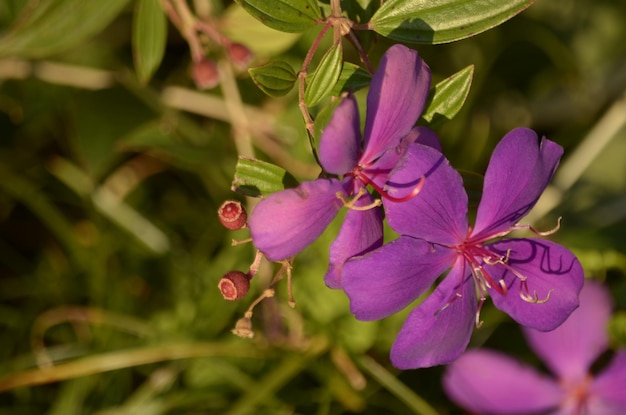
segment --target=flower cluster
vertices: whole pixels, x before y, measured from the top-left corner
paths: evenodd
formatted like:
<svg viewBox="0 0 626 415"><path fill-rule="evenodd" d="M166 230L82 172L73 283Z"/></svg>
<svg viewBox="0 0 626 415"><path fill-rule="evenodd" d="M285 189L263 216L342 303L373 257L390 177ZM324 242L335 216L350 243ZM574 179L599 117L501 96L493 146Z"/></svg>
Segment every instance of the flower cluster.
<svg viewBox="0 0 626 415"><path fill-rule="evenodd" d="M356 101L350 94L340 103L320 140L319 157L323 170L331 177L303 183L296 188L275 193L261 201L251 214L248 225L254 244L270 261L289 259L317 239L343 206L350 208L338 236L330 248L330 261L325 280L329 287L343 289L349 298L353 314L360 320L381 319L402 310L427 292L440 276L445 275L432 293L410 313L392 348L391 359L397 368L415 368L447 363L457 358L468 345L473 325L480 325L479 312L488 295L494 304L522 325L544 331L556 329L578 306L578 296L583 284L583 271L576 257L562 246L539 238L502 239L511 231L524 228L542 234L518 223L533 207L554 173L563 151L559 145L524 128L513 130L503 138L494 151L484 179L484 187L474 226L468 224L468 200L461 177L442 154L437 137L432 131L415 125L425 106L430 86L430 70L415 51L396 44L387 51L374 75L368 95L365 128L362 137ZM390 226L400 237L383 245L383 212Z"/></svg>
<svg viewBox="0 0 626 415"><path fill-rule="evenodd" d="M475 413L490 414L543 414L548 413L571 414L626 414L626 395L622 392L626 381L626 350L618 350L610 363L596 375L590 372L591 365L608 347L606 328L611 312L611 298L608 290L598 283L587 281L580 295L580 306L566 322L552 332L542 332L528 328L524 328L524 333L531 347L557 379L541 374L534 369L498 352L487 350L472 350L465 353L447 368L443 381L446 392L457 404Z"/></svg>

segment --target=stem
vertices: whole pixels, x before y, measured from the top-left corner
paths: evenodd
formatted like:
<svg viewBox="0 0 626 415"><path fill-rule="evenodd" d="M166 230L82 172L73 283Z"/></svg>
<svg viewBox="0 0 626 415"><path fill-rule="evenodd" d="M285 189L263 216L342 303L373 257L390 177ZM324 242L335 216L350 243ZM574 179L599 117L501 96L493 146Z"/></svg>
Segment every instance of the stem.
<svg viewBox="0 0 626 415"><path fill-rule="evenodd" d="M239 156L253 158L254 156L250 131L250 124L244 107L239 89L231 66L230 62L224 59L219 59L218 64L221 85L223 93L225 105L228 113L232 128L233 139Z"/></svg>
<svg viewBox="0 0 626 415"><path fill-rule="evenodd" d="M358 363L380 384L399 399L405 403L414 413L424 415L438 415L438 412L426 401L403 383L393 374L369 356L364 356L358 359Z"/></svg>
<svg viewBox="0 0 626 415"><path fill-rule="evenodd" d="M314 137L314 123L304 101L305 81L308 74L308 69L314 55L319 46L320 43L326 33L330 28L332 26L330 22L327 22L318 35L306 55L299 73L298 72L299 84L298 88L299 96L298 101L299 107L305 121L305 126L310 136L311 141ZM314 154L315 152L314 145L312 147Z"/></svg>
<svg viewBox="0 0 626 415"><path fill-rule="evenodd" d="M0 392L20 387L31 386L62 381L99 373L153 363L173 360L206 357L224 357L228 356L241 357L259 357L259 352L252 347L244 345L209 343L200 343L165 345L161 345L99 354L56 365L49 368L28 370L8 375L0 378Z"/></svg>
<svg viewBox="0 0 626 415"><path fill-rule="evenodd" d="M348 39L357 51L361 60L370 74L374 74L374 70L372 65L367 55L363 49L358 38L352 29L347 33Z"/></svg>
<svg viewBox="0 0 626 415"><path fill-rule="evenodd" d="M182 26L181 32L187 41L191 51L193 61L196 62L202 59L204 53L195 29L197 20L189 8L185 0L171 0L180 18Z"/></svg>

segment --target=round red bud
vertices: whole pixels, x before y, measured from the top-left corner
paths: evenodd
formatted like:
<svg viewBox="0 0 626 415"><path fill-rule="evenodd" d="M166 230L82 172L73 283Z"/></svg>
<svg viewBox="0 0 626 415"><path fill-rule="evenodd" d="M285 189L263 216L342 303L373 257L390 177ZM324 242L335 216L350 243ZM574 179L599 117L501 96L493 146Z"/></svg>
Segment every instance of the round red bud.
<svg viewBox="0 0 626 415"><path fill-rule="evenodd" d="M223 276L218 283L218 287L225 300L234 301L243 298L247 293L250 287L250 276L240 271L230 271Z"/></svg>
<svg viewBox="0 0 626 415"><path fill-rule="evenodd" d="M191 75L196 86L200 89L210 89L216 87L219 82L219 74L216 62L213 59L203 58L200 60L193 63L191 70Z"/></svg>
<svg viewBox="0 0 626 415"><path fill-rule="evenodd" d="M240 43L234 43L228 44L227 49L228 55L231 61L238 69L243 70L247 68L252 60L254 55L249 48L244 45Z"/></svg>
<svg viewBox="0 0 626 415"><path fill-rule="evenodd" d="M229 200L223 203L218 210L218 217L221 224L227 229L234 230L242 229L246 225L247 219L247 212L241 203L237 201Z"/></svg>

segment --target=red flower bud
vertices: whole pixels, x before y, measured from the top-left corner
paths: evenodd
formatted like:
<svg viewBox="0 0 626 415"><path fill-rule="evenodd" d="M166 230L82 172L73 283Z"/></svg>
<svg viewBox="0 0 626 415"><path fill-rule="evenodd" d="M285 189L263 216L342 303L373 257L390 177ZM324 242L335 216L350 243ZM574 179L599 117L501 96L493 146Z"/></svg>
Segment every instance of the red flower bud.
<svg viewBox="0 0 626 415"><path fill-rule="evenodd" d="M234 301L243 298L247 293L250 287L250 276L240 271L230 271L223 276L218 283L218 287L225 300Z"/></svg>
<svg viewBox="0 0 626 415"><path fill-rule="evenodd" d="M242 70L246 69L252 60L254 55L249 48L244 45L240 43L232 43L227 46L227 52L229 57L231 61L238 69Z"/></svg>
<svg viewBox="0 0 626 415"><path fill-rule="evenodd" d="M200 61L194 62L191 71L191 75L196 85L200 89L210 89L216 87L219 82L219 74L216 62L213 59L203 58Z"/></svg>
<svg viewBox="0 0 626 415"><path fill-rule="evenodd" d="M230 200L223 203L218 210L218 217L221 224L228 229L233 230L237 230L242 228L246 225L247 217L247 213L244 207L237 201Z"/></svg>

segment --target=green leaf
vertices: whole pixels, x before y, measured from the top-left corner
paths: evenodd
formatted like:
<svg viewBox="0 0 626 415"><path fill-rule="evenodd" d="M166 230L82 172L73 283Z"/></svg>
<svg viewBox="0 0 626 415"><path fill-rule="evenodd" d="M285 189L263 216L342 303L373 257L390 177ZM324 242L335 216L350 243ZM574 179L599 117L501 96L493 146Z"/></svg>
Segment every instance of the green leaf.
<svg viewBox="0 0 626 415"><path fill-rule="evenodd" d="M334 45L326 52L312 76L311 80L308 84L304 96L305 104L310 107L316 105L324 98L330 94L338 80L342 69L343 55L341 43Z"/></svg>
<svg viewBox="0 0 626 415"><path fill-rule="evenodd" d="M275 56L289 49L302 35L301 33L287 33L278 31L268 27L263 24L236 4L231 4L220 17L220 25L223 31L224 35L228 36L232 41L241 43L247 46L258 56Z"/></svg>
<svg viewBox="0 0 626 415"><path fill-rule="evenodd" d="M466 99L469 92L473 77L474 69L474 65L470 65L453 75L437 84L422 116L423 119L432 127L447 119L448 120L454 117L461 109Z"/></svg>
<svg viewBox="0 0 626 415"><path fill-rule="evenodd" d="M249 69L248 71L253 81L262 91L271 96L276 97L282 96L288 93L293 87L297 79L297 76L294 70L287 62L281 61L274 61L259 67Z"/></svg>
<svg viewBox="0 0 626 415"><path fill-rule="evenodd" d="M150 79L162 61L165 51L167 35L167 22L161 5L160 0L139 0L136 5L133 24L133 35L132 39L134 63L138 78L143 83L147 83Z"/></svg>
<svg viewBox="0 0 626 415"><path fill-rule="evenodd" d="M39 3L37 7L25 7L20 16L6 34L0 38L0 56L17 56L27 58L42 58L62 52L78 44L101 31L121 12L130 0L47 0Z"/></svg>
<svg viewBox="0 0 626 415"><path fill-rule="evenodd" d="M304 31L314 26L322 17L320 9L316 0L236 0L245 10L268 27L285 32L290 32L294 33Z"/></svg>
<svg viewBox="0 0 626 415"><path fill-rule="evenodd" d="M351 91L355 91L368 86L371 81L372 76L367 71L356 65L349 62L345 62L337 81L330 94L337 96L344 92Z"/></svg>
<svg viewBox="0 0 626 415"><path fill-rule="evenodd" d="M371 29L382 35L398 41L428 44L434 44L450 42L473 36L496 26L511 18L533 4L537 0L432 0L428 1L420 0L388 0L379 8L370 21Z"/></svg>
<svg viewBox="0 0 626 415"><path fill-rule="evenodd" d="M236 165L235 176L231 188L234 191L247 196L258 197L266 196L273 193L289 188L296 187L298 184L297 180L285 170L280 167L260 160L242 157L240 157Z"/></svg>

